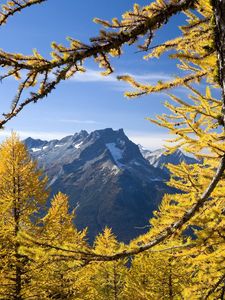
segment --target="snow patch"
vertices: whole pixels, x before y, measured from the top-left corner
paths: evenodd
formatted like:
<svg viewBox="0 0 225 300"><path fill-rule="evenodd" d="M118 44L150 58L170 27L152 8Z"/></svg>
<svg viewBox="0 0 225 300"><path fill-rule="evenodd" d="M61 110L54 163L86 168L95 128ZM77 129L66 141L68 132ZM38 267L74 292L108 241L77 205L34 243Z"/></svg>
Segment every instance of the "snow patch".
<svg viewBox="0 0 225 300"><path fill-rule="evenodd" d="M32 152L35 152L43 150L40 148L31 148Z"/></svg>
<svg viewBox="0 0 225 300"><path fill-rule="evenodd" d="M66 144L58 144L53 147L61 147L65 145Z"/></svg>
<svg viewBox="0 0 225 300"><path fill-rule="evenodd" d="M115 175L117 175L120 171L120 169L116 166L115 165L110 169L112 170L112 174Z"/></svg>
<svg viewBox="0 0 225 300"><path fill-rule="evenodd" d="M74 144L74 147L77 149L79 149L83 143L84 142L81 142L77 144Z"/></svg>
<svg viewBox="0 0 225 300"><path fill-rule="evenodd" d="M126 143L125 141L121 139L117 139L118 144L122 147L124 147Z"/></svg>
<svg viewBox="0 0 225 300"><path fill-rule="evenodd" d="M115 143L107 143L106 146L107 148L110 152L114 160L118 166L122 166L122 164L118 161L121 160L123 157L123 150L119 149L116 145Z"/></svg>
<svg viewBox="0 0 225 300"><path fill-rule="evenodd" d="M151 178L150 181L157 181L162 182L162 179L160 178Z"/></svg>

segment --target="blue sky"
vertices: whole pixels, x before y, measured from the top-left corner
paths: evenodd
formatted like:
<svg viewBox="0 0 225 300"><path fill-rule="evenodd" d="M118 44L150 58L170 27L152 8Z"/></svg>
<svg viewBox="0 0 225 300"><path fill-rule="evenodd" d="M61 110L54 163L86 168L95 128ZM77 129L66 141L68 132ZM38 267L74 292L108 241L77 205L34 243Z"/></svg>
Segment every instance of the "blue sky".
<svg viewBox="0 0 225 300"><path fill-rule="evenodd" d="M36 138L48 139L59 138L85 129L91 131L108 127L115 129L123 128L129 137L134 141L152 149L158 148L164 143L163 139L168 138L167 132L146 121L144 117L151 117L164 111L163 102L168 98L162 94L155 94L131 100L124 98L123 92L129 89L129 86L117 80L115 76L128 73L132 74L142 81L152 83L162 80L167 80L175 75L177 71L174 63L165 56L159 60L155 59L146 62L142 59L143 53L136 53L137 49L133 47L126 47L124 56L111 60L116 73L107 78L100 76L98 67L92 60L86 61L85 66L87 70L85 75L78 74L70 80L60 85L48 98L28 107L6 126L5 130L0 133L2 137L12 130L18 131L22 138L29 136ZM100 26L92 22L94 17L110 20L114 17L120 17L121 13L132 8L135 2L126 0L121 1L91 0L48 0L46 3L32 7L10 19L6 25L0 28L1 48L7 51L31 54L34 47L46 57L51 50L50 46L52 41L65 44L68 36L87 42L89 37L97 36ZM0 85L1 101L1 112L5 110L15 93L16 85L12 79L7 79ZM159 35L154 39L153 46L167 39L174 37L178 32L176 24L185 17L176 15L170 22L165 29L159 31ZM139 5L147 5L150 1L138 0Z"/></svg>

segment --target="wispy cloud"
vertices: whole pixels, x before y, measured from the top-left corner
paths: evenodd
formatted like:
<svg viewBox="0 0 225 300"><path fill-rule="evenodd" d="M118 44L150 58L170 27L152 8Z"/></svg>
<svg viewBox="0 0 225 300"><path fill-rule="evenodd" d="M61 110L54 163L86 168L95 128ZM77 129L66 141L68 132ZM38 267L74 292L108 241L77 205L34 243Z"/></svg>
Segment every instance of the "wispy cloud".
<svg viewBox="0 0 225 300"><path fill-rule="evenodd" d="M102 76L100 70L95 70L88 68L87 67L86 72L82 73L77 73L72 77L71 77L70 81L79 82L100 82L117 83L117 84L122 82L118 81L117 76L120 74L114 73L110 74L112 75L106 76ZM159 72L155 72L139 74L138 74L123 72L120 73L125 74L133 77L138 81L147 83L151 83L156 82L159 80L168 80L172 77L170 75L165 73Z"/></svg>
<svg viewBox="0 0 225 300"><path fill-rule="evenodd" d="M148 83L153 81L156 82L154 81L165 80L170 80L171 78L171 76L170 75L165 73L160 73L155 72L151 73L143 73L142 75L130 74L129 73L127 74L133 77L138 81L142 82L146 82Z"/></svg>
<svg viewBox="0 0 225 300"><path fill-rule="evenodd" d="M162 72L147 72L149 73L144 72L141 74L137 74L128 72L124 72L122 71L119 73L116 72L106 76L101 75L101 69L95 70L87 67L85 72L78 72L76 73L68 80L65 82L90 83L107 83L111 84L114 88L119 89L123 88L127 89L129 88L129 84L128 84L123 81L118 80L117 77L119 75L128 75L134 78L136 81L147 84L154 84L158 82L159 81L167 81L172 79L172 75ZM22 80L25 80L26 76L26 73L22 71L21 76ZM55 77L52 72L48 75L50 79L54 79ZM43 76L39 76L39 81L43 80ZM14 77L10 77L6 79L11 81Z"/></svg>
<svg viewBox="0 0 225 300"><path fill-rule="evenodd" d="M86 120L70 119L61 119L60 122L67 123L82 124L92 125L97 124L103 124L99 122L94 120Z"/></svg>
<svg viewBox="0 0 225 300"><path fill-rule="evenodd" d="M98 70L88 69L90 68L86 69L86 72L79 72L75 74L70 79L70 81L79 82L110 82L108 83L116 82L118 81L115 74L112 74L108 76L102 76L100 70Z"/></svg>

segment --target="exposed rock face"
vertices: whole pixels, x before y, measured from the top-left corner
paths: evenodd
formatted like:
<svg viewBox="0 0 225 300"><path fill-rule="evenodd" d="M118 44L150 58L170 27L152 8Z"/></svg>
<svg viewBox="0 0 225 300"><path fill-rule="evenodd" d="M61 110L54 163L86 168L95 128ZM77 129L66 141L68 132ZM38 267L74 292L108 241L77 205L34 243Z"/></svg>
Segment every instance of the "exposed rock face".
<svg viewBox="0 0 225 300"><path fill-rule="evenodd" d="M118 132L109 128L102 130L98 130L88 134L85 130L60 140L44 141L29 138L24 141L32 156L38 160L39 166L43 168L49 177L49 186L51 189L51 195L61 191L70 197L70 206L72 211L76 206L76 226L80 229L88 227L89 237L91 243L95 236L106 226L112 227L113 231L117 236L119 240L126 242L138 235L147 231L146 226L153 212L158 206L164 193L173 192L165 183L168 179L168 174L162 166L164 162L163 153L158 159L154 152L142 153L137 145L130 141L121 128ZM171 159L176 162L179 155Z"/></svg>

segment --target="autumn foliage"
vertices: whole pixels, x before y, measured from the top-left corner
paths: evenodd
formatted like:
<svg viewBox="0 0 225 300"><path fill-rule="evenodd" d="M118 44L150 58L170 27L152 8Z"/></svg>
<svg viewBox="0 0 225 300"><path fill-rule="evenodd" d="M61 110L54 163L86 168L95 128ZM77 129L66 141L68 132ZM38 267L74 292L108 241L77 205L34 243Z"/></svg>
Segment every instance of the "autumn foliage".
<svg viewBox="0 0 225 300"><path fill-rule="evenodd" d="M135 4L133 10L125 13L121 20L115 19L110 22L97 19L95 21L105 27L98 37L91 39L90 46L71 38L68 46L52 44L51 60L45 59L36 51L30 56L0 51L0 63L4 71L3 79L13 76L19 81L18 90L9 112L5 114L0 122L1 127L14 117L28 104L34 103L48 95L58 84L79 72L84 72L83 63L88 57L94 57L96 61L104 70L103 75L109 75L113 70L109 57L122 55L122 48L125 44L133 45L144 36L145 40L139 48L145 53L144 59L158 58L168 52L170 58L179 61L178 68L185 75L176 77L167 82L159 82L155 86L144 84L125 74L117 78L130 84L134 89L126 93L127 97L133 98L182 86L188 92L182 97L177 97L176 92L169 94L170 100L164 103L169 112L149 121L168 129L172 139L167 143L168 153L180 148L199 159L200 164L190 165L183 163L177 166L168 165L171 175L169 185L181 192L173 195L165 195L159 208L150 222L151 227L148 233L125 245L117 241L111 230L107 228L97 237L93 246L89 245L86 239L86 230L80 232L74 226L75 211L70 213L67 196L59 192L51 201L50 209L46 210L45 205L48 195L46 188L47 180L31 159L25 147L14 134L1 145L0 152L0 299L11 300L42 299L123 299L127 300L134 299L142 300L149 299L225 299L225 293L225 187L224 177L225 163L225 30L225 1L211 0L192 1L188 0L158 0L142 8ZM181 25L181 35L151 49L154 35L160 27L165 26L169 18L180 12L185 12L187 19L186 23ZM0 25L4 24L14 14L32 5L44 2L40 0L19 0L7 2L2 8L0 19ZM30 92L30 96L23 98L25 90ZM27 74L25 80L20 76L23 71Z"/></svg>

